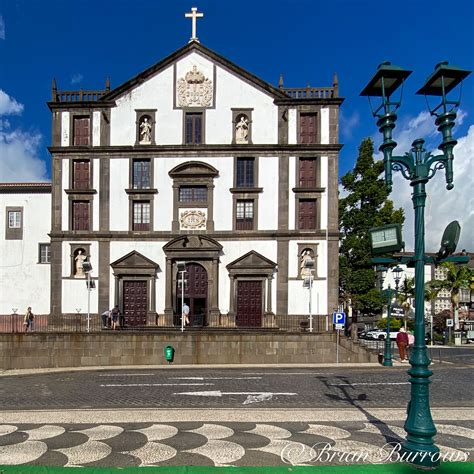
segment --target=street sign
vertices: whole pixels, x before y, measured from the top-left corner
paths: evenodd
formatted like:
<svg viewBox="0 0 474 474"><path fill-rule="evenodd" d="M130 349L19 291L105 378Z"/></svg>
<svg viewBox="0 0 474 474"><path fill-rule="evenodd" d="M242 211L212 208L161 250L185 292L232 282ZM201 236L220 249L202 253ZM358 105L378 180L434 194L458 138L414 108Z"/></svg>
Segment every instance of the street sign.
<svg viewBox="0 0 474 474"><path fill-rule="evenodd" d="M335 329L338 330L344 330L344 324L335 324Z"/></svg>
<svg viewBox="0 0 474 474"><path fill-rule="evenodd" d="M338 325L340 325L344 326L345 324L346 316L344 312L334 312L333 315L333 324Z"/></svg>
<svg viewBox="0 0 474 474"><path fill-rule="evenodd" d="M453 327L454 325L454 320L452 319L446 319L446 326L449 327Z"/></svg>
<svg viewBox="0 0 474 474"><path fill-rule="evenodd" d="M391 309L391 314L394 315L398 316L402 316L404 315L404 311L402 307L398 306L393 306Z"/></svg>

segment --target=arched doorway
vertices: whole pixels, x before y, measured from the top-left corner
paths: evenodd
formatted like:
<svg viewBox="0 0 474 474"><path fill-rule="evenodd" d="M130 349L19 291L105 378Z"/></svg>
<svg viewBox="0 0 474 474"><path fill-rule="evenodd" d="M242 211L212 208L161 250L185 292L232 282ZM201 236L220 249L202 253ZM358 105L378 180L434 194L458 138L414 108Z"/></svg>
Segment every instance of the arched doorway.
<svg viewBox="0 0 474 474"><path fill-rule="evenodd" d="M208 296L208 277L206 269L202 265L192 262L186 264L186 272L184 275L185 286L184 284L184 301L190 306L190 326L201 326L206 325L208 304L207 300ZM178 272L176 279L177 286L176 291L176 308L180 311L182 303L181 273ZM181 324L180 313L176 322L179 326Z"/></svg>

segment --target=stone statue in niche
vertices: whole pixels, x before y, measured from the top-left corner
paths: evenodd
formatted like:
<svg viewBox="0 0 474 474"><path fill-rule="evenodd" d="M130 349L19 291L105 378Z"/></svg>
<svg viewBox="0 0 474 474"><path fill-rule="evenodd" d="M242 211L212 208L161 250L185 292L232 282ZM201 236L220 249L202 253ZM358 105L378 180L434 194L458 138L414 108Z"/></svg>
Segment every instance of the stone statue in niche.
<svg viewBox="0 0 474 474"><path fill-rule="evenodd" d="M140 137L139 144L151 144L152 132L152 125L150 122L148 117L143 117L139 127L140 129Z"/></svg>
<svg viewBox="0 0 474 474"><path fill-rule="evenodd" d="M311 276L311 268L306 268L305 266L308 261L313 260L313 252L309 249L304 249L301 255L300 262L300 277L302 278L306 278Z"/></svg>
<svg viewBox="0 0 474 474"><path fill-rule="evenodd" d="M83 254L83 250L79 249L75 258L75 272L74 277L77 278L83 278L85 277L85 273L83 268L83 264L84 262L87 258L87 256Z"/></svg>
<svg viewBox="0 0 474 474"><path fill-rule="evenodd" d="M244 115L240 115L240 120L236 123L235 130L236 143L248 143L249 126L249 122L248 118Z"/></svg>

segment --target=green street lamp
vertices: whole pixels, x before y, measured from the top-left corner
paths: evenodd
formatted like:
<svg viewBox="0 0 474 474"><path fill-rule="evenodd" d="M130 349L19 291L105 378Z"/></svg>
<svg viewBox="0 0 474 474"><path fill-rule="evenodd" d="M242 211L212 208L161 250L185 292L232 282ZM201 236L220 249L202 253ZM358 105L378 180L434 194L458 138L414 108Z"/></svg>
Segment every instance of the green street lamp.
<svg viewBox="0 0 474 474"><path fill-rule="evenodd" d="M425 342L424 299L425 230L424 219L424 212L426 197L425 185L440 169L444 169L448 191L453 188L453 149L457 142L452 136L452 130L455 124L456 111L460 104L461 93L457 100L448 100L447 94L457 87L471 72L449 65L446 61L437 65L434 72L427 80L425 84L417 93L427 96L438 96L442 98L441 103L429 111L435 118L435 123L442 135L442 141L438 148L443 153L435 156L424 150L424 139L416 139L412 144L411 150L403 156L392 156L393 151L397 144L391 136L397 120L395 112L401 104L401 95L399 101L392 101L391 96L404 82L411 72L386 62L379 66L376 73L360 95L382 98L380 106L372 110L373 116L377 118L377 125L383 136L383 142L379 149L384 154L385 183L390 193L392 186L392 171L400 171L403 177L408 180L413 188L412 199L415 215L415 341L410 360L411 368L408 372L411 384L411 397L408 405L406 422L404 427L407 434L403 447L405 458L414 464L425 467L433 467L439 465L439 448L434 445L433 438L436 433L430 410L429 399L429 379L433 372L428 369L430 363Z"/></svg>

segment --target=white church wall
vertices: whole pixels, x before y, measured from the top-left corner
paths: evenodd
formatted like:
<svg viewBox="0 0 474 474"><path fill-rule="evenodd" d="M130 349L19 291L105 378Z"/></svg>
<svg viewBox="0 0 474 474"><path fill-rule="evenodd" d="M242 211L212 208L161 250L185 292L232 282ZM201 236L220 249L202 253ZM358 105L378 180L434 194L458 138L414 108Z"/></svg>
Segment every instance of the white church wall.
<svg viewBox="0 0 474 474"><path fill-rule="evenodd" d="M75 314L78 313L86 317L88 309L88 291L85 279L64 279L62 282L62 312ZM91 314L98 312L98 294L99 284L96 280L96 289L91 289L90 296L90 307L89 309Z"/></svg>
<svg viewBox="0 0 474 474"><path fill-rule="evenodd" d="M329 108L326 106L322 106L321 109L321 144L329 144Z"/></svg>
<svg viewBox="0 0 474 474"><path fill-rule="evenodd" d="M70 146L70 113L64 110L61 114L61 146Z"/></svg>
<svg viewBox="0 0 474 474"><path fill-rule="evenodd" d="M289 243L289 254L288 258L289 270L288 274L289 278L297 278L299 274L300 257L298 254L298 244L308 243L309 244L317 244L317 277L326 277L327 259L327 244L325 240L306 239L302 239L292 240Z"/></svg>
<svg viewBox="0 0 474 474"><path fill-rule="evenodd" d="M279 196L278 191L279 161L278 157L259 157L259 172L258 170L259 187L263 187L263 192L259 195L258 230L273 230L278 228L278 202Z"/></svg>
<svg viewBox="0 0 474 474"><path fill-rule="evenodd" d="M94 158L92 167L93 171L93 187L96 191L93 201L93 206L92 227L93 231L99 231L100 225L100 207L99 203L100 189L100 160Z"/></svg>
<svg viewBox="0 0 474 474"><path fill-rule="evenodd" d="M12 314L12 308L17 308L18 314L24 314L28 306L32 306L33 314L48 314L50 310L50 264L39 264L39 243L49 243L50 239L48 235L50 231L51 199L51 194L11 194L0 194L0 227L3 233L1 241L0 264L0 314ZM5 234L7 214L6 207L23 207L23 236L21 240L5 240Z"/></svg>
<svg viewBox="0 0 474 474"><path fill-rule="evenodd" d="M233 216L232 208L233 206L233 200L232 195L229 191L233 186L234 161L232 157L223 157L216 159L215 163L211 163L219 172L219 177L214 179L214 207L213 212L214 226L216 231L228 230L232 230L233 226L232 220Z"/></svg>
<svg viewBox="0 0 474 474"><path fill-rule="evenodd" d="M115 231L129 231L129 198L125 190L129 188L129 159L127 158L110 159L110 230Z"/></svg>
<svg viewBox="0 0 474 474"><path fill-rule="evenodd" d="M160 159L154 159L154 185L158 192L154 197L154 230L159 231L171 231L172 227L173 213L173 181L168 172L183 161L176 158L168 158L160 157Z"/></svg>
<svg viewBox="0 0 474 474"><path fill-rule="evenodd" d="M230 283L229 274L226 266L230 263L249 252L253 250L270 260L276 263L277 259L277 241L267 241L237 240L235 241L222 241L223 249L223 255L220 256L219 275L219 308L222 313L227 313L229 309L230 299ZM276 282L277 274L275 274L272 283L272 306L274 313L276 310Z"/></svg>
<svg viewBox="0 0 474 474"><path fill-rule="evenodd" d="M92 139L92 145L95 146L100 146L100 132L101 112L99 111L94 111L93 114L93 118Z"/></svg>
<svg viewBox="0 0 474 474"><path fill-rule="evenodd" d="M295 108L289 108L288 111L288 143L291 144L297 144L297 109Z"/></svg>
<svg viewBox="0 0 474 474"><path fill-rule="evenodd" d="M134 146L136 139L136 109L156 109L155 142L160 145L167 144L182 144L182 110L173 110L173 67L170 66L147 80L116 100L117 106L111 109L110 142L112 146L123 145Z"/></svg>
<svg viewBox="0 0 474 474"><path fill-rule="evenodd" d="M65 231L69 230L69 202L68 195L63 191L70 188L69 183L69 174L70 160L66 159L62 159L62 182L61 199L62 203L61 212L61 229Z"/></svg>
<svg viewBox="0 0 474 474"><path fill-rule="evenodd" d="M98 241L62 241L62 278L71 278L73 270L71 258L71 244L75 247L80 247L82 243L87 246L90 250L90 262L93 268L91 275L92 278L97 277L98 273ZM78 278L74 280L81 281L85 280Z"/></svg>
<svg viewBox="0 0 474 474"><path fill-rule="evenodd" d="M302 280L293 280L288 282L288 314L301 315L309 314L309 290L303 287L303 283ZM313 282L312 295L312 314L327 314L327 280L316 280Z"/></svg>
<svg viewBox="0 0 474 474"><path fill-rule="evenodd" d="M296 208L296 202L294 194L295 193L291 190L296 187L296 156L289 156L289 186L288 191L289 195L288 212L289 219L288 226L289 230L295 230Z"/></svg>

